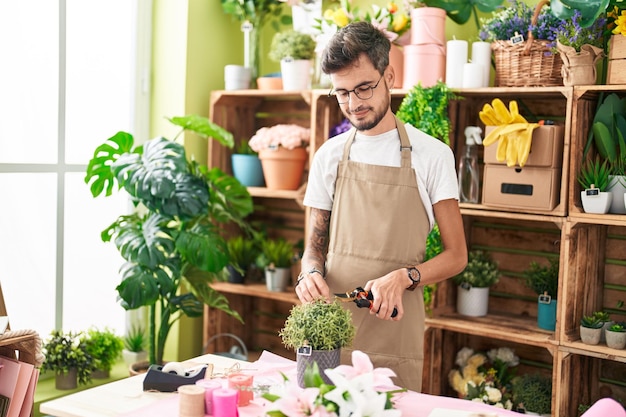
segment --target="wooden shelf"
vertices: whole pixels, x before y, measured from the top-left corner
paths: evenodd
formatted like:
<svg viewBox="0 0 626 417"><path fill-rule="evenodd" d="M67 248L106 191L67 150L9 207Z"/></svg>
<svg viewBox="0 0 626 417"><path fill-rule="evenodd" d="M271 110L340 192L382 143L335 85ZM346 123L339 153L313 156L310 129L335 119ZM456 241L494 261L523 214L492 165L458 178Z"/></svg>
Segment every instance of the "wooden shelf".
<svg viewBox="0 0 626 417"><path fill-rule="evenodd" d="M601 359L626 363L626 355L624 355L624 350L613 349L608 347L604 344L592 345L585 344L579 341L580 342L561 342L559 348L561 351L585 356L589 356Z"/></svg>
<svg viewBox="0 0 626 417"><path fill-rule="evenodd" d="M246 187L251 196L256 197L276 198L281 199L288 199L297 200L302 197L302 193L297 190L274 190L263 187Z"/></svg>
<svg viewBox="0 0 626 417"><path fill-rule="evenodd" d="M294 290L293 287L289 287L283 292L278 292L268 291L265 284L237 284L225 282L218 282L211 284L212 288L224 294L233 294L259 298L278 301L293 304L298 304L299 302Z"/></svg>
<svg viewBox="0 0 626 417"><path fill-rule="evenodd" d="M554 349L558 344L553 332L542 330L537 327L536 318L527 318L511 315L498 315L490 314L484 317L465 317L455 313L449 313L426 319L426 325L432 327L467 334L479 336L487 336L491 338L522 344L535 346L550 349Z"/></svg>

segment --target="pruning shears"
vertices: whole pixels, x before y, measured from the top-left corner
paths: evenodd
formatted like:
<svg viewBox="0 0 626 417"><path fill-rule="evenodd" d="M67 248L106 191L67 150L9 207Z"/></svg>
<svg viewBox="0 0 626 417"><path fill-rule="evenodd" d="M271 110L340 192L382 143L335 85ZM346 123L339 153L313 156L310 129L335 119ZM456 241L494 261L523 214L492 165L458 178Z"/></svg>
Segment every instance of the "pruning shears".
<svg viewBox="0 0 626 417"><path fill-rule="evenodd" d="M365 308L372 309L374 297L371 291L365 291L362 287L358 287L350 292L342 293L335 293L334 296L344 302L348 302L352 301L360 308ZM394 307L391 317L396 317L398 313L396 308Z"/></svg>

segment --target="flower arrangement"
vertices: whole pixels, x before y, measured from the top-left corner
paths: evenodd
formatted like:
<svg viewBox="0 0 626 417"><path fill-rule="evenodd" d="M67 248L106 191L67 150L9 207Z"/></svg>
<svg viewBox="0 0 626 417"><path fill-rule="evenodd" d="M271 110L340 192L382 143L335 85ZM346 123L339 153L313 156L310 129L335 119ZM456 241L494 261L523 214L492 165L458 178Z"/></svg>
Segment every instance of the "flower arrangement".
<svg viewBox="0 0 626 417"><path fill-rule="evenodd" d="M453 282L457 285L468 287L486 288L498 282L500 274L497 263L491 259L487 253L479 250L470 251L468 255L468 263L463 271L459 274L453 277Z"/></svg>
<svg viewBox="0 0 626 417"><path fill-rule="evenodd" d="M341 0L338 7L326 9L317 29L324 35L329 33L333 33L352 22L361 21L367 21L385 33L387 37L391 42L395 42L410 29L411 22L409 16L404 12L400 12L396 3L392 1L388 3L385 8L375 4L371 4L371 11L367 11L363 13L357 8L352 6L348 0Z"/></svg>
<svg viewBox="0 0 626 417"><path fill-rule="evenodd" d="M516 372L515 368L519 363L519 359L511 348L500 348L492 349L487 352L475 352L472 348L465 347L457 352L455 364L460 368L451 371L448 376L450 386L463 398L511 410L513 406L512 399L512 382Z"/></svg>
<svg viewBox="0 0 626 417"><path fill-rule="evenodd" d="M571 19L561 20L558 26L554 29L555 37L555 42L551 45L554 53L557 53L556 45L556 41L563 45L572 47L579 52L581 51L581 46L586 44L600 48L604 48L604 34L607 23L606 17L601 16L588 27L582 27L581 22L582 16L580 11L575 10Z"/></svg>
<svg viewBox="0 0 626 417"><path fill-rule="evenodd" d="M290 124L280 124L270 127L261 127L249 141L250 147L256 152L267 149L274 149L281 146L287 149L294 149L300 147L306 147L310 140L310 129L298 125Z"/></svg>
<svg viewBox="0 0 626 417"><path fill-rule="evenodd" d="M347 416L351 415L397 417L401 416L401 411L394 408L393 395L407 390L396 388L391 379L396 374L389 368L374 368L368 356L359 350L352 352L352 365L341 365L333 369L328 369L324 372L332 382L332 385L324 383L316 363L307 369L305 379L305 388L301 389L297 384L286 378L284 385L278 388L281 392L270 392L262 396L271 402L265 407L266 414L271 417L283 417L301 415L308 415L322 417L328 417Z"/></svg>
<svg viewBox="0 0 626 417"><path fill-rule="evenodd" d="M607 28L610 32L612 34L616 35L621 34L626 36L626 9L622 9L616 5L613 5L613 8L607 12Z"/></svg>
<svg viewBox="0 0 626 417"><path fill-rule="evenodd" d="M481 28L479 32L479 38L484 41L508 40L515 36L520 35L526 37L529 30L531 31L535 39L555 41L555 30L562 21L551 14L549 6L544 6L541 10L535 25L532 24L533 9L521 0L510 0L511 7L500 7L492 13L491 18L480 18Z"/></svg>

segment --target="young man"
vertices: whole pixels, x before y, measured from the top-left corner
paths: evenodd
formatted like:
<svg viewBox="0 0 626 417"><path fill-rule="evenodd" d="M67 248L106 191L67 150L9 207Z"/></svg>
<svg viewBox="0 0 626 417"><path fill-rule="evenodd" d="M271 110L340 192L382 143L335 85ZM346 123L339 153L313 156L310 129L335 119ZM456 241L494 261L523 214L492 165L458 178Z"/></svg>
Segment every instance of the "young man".
<svg viewBox="0 0 626 417"><path fill-rule="evenodd" d="M322 296L331 301L334 293L344 293L360 286L372 292L374 299L370 314L350 303L357 334L352 347L368 354L376 367L389 367L397 373L397 385L416 391L421 391L423 358L424 310L422 286L442 281L462 271L467 262L467 251L462 220L458 204L458 190L453 153L447 145L407 124L402 124L391 111L390 86L394 86L394 70L389 64L390 43L383 33L367 22L356 22L341 29L329 43L323 55L322 70L329 75L334 88L331 93L336 97L343 113L353 126L351 130L327 141L316 153L310 170L304 204L310 208L310 237L307 242L296 292L302 303ZM422 264L427 236L436 221L439 225L444 251L430 260ZM350 362L351 350L342 348L342 361ZM391 318L394 307L398 314Z"/></svg>

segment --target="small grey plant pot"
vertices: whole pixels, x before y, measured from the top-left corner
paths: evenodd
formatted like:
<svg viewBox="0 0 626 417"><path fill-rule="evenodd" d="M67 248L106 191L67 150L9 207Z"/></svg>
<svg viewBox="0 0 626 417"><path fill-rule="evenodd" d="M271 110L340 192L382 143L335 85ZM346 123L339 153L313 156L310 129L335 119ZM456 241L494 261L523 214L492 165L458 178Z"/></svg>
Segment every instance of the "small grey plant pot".
<svg viewBox="0 0 626 417"><path fill-rule="evenodd" d="M298 385L302 388L304 388L304 374L308 366L312 366L315 361L318 366L320 375L326 384L332 384L332 381L329 380L324 371L326 369L332 369L340 365L340 353L341 349L339 348L331 350L311 350L305 354L300 352L301 348L297 353L296 359L297 371L297 377Z"/></svg>
<svg viewBox="0 0 626 417"><path fill-rule="evenodd" d="M602 333L602 328L588 328L580 325L580 333L581 341L586 344L592 345L596 345L600 342L600 338Z"/></svg>
<svg viewBox="0 0 626 417"><path fill-rule="evenodd" d="M618 349L624 349L626 346L626 332L620 332L612 331L607 329L605 332L606 339L606 343L609 348Z"/></svg>
<svg viewBox="0 0 626 417"><path fill-rule="evenodd" d="M275 292L281 292L285 291L288 285L291 281L291 268L273 268L275 269L266 268L265 271L266 286L268 291Z"/></svg>

